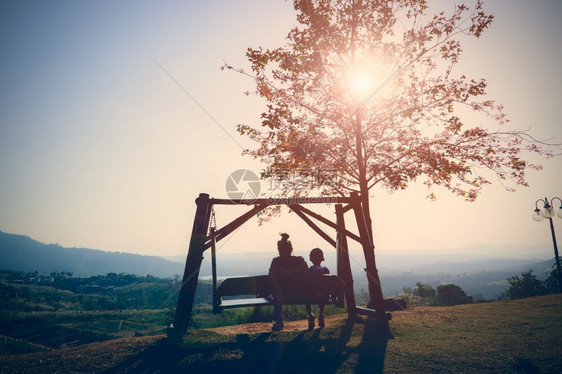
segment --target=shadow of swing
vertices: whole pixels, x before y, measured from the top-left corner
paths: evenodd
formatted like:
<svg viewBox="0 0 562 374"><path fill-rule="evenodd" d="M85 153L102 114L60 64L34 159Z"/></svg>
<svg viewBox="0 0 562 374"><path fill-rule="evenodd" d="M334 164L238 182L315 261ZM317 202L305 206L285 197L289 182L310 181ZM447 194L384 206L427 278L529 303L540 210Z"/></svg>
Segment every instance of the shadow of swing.
<svg viewBox="0 0 562 374"><path fill-rule="evenodd" d="M236 335L236 340L219 344L201 344L187 348L175 345L166 339L159 340L139 353L126 359L114 367L105 373L175 373L196 372L207 373L212 372L245 373L252 372L275 373L295 372L302 373L335 373L339 370L344 372L367 373L383 373L387 342L391 336L388 331L388 327L378 324L376 318L349 320L339 328L332 328L305 330L295 336L291 334L263 333L255 335L242 334Z"/></svg>

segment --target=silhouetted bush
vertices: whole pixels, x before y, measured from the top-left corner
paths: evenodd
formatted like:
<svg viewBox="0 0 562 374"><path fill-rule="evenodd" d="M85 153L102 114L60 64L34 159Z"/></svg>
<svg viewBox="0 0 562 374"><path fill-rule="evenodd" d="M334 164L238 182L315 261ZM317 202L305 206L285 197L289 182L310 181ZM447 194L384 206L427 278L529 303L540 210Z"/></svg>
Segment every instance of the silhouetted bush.
<svg viewBox="0 0 562 374"><path fill-rule="evenodd" d="M438 305L442 305L446 306L462 304L472 303L474 299L470 296L467 296L464 290L462 290L459 286L452 284L446 285L441 285L437 287L437 296L436 301Z"/></svg>
<svg viewBox="0 0 562 374"><path fill-rule="evenodd" d="M409 287L403 287L402 293L398 296L405 300L407 304L412 305L434 305L436 298L436 293L435 289L431 286L426 284L422 284L421 282L417 282L415 288L413 289Z"/></svg>
<svg viewBox="0 0 562 374"><path fill-rule="evenodd" d="M521 273L521 277L517 276L508 279L507 282L509 284L509 288L505 292L503 296L513 299L532 297L548 293L546 288L541 281L537 279L535 275L533 274L533 270L529 269L528 271Z"/></svg>

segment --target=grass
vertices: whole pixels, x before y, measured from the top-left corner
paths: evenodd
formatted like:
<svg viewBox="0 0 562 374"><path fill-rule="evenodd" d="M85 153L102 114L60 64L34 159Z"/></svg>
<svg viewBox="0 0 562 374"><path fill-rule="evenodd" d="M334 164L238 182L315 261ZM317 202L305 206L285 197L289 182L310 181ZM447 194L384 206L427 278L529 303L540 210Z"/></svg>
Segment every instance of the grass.
<svg viewBox="0 0 562 374"><path fill-rule="evenodd" d="M549 295L527 299L445 307L417 307L394 313L389 332L384 330L374 319L363 317L355 321L348 321L346 315L330 316L325 329L306 330L306 321L287 322L287 330L271 333L269 322L189 331L179 347L173 344L162 335L136 338L131 337L42 352L0 355L0 373L89 372L126 373L226 372L231 373L255 372L286 373L442 373L559 373L562 366L562 295Z"/></svg>
<svg viewBox="0 0 562 374"><path fill-rule="evenodd" d="M558 373L562 365L562 295L552 295L543 297L504 302L436 308L423 307L405 311L396 315L392 331L394 338L387 351L386 368L389 372L441 372L445 371L466 372L527 372Z"/></svg>
<svg viewBox="0 0 562 374"><path fill-rule="evenodd" d="M34 352L40 352L48 350L44 346L36 345L32 343L25 341L5 336L0 335L0 355L9 355L22 354Z"/></svg>
<svg viewBox="0 0 562 374"><path fill-rule="evenodd" d="M145 310L107 311L62 311L52 312L48 311L36 312L2 312L0 320L0 333L22 341L27 341L46 348L59 348L125 337L161 334L169 324L169 310Z"/></svg>

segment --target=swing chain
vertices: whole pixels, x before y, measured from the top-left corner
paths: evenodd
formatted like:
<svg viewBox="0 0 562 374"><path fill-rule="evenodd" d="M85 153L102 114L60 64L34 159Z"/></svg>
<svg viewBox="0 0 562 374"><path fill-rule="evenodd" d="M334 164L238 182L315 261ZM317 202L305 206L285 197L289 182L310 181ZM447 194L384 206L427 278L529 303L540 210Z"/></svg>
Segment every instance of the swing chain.
<svg viewBox="0 0 562 374"><path fill-rule="evenodd" d="M213 233L215 230L216 232L217 226L215 212L214 208L211 208L210 225L210 233Z"/></svg>

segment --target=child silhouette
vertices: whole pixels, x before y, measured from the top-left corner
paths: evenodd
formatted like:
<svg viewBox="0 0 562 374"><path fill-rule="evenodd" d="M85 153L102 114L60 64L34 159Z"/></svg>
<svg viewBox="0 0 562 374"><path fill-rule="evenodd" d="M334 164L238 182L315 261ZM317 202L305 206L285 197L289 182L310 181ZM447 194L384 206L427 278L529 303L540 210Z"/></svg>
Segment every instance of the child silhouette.
<svg viewBox="0 0 562 374"><path fill-rule="evenodd" d="M309 269L311 276L320 276L326 274L330 274L329 269L321 264L324 259L323 251L319 248L315 248L311 250L309 257L313 264ZM308 323L309 329L313 329L315 326L315 317L312 312L312 308L311 304L306 304L306 308L308 316ZM318 325L321 329L325 326L324 313L324 303L319 302L318 306L319 312L318 321Z"/></svg>

